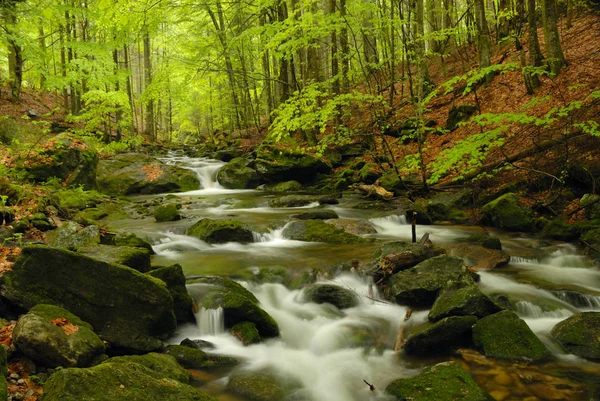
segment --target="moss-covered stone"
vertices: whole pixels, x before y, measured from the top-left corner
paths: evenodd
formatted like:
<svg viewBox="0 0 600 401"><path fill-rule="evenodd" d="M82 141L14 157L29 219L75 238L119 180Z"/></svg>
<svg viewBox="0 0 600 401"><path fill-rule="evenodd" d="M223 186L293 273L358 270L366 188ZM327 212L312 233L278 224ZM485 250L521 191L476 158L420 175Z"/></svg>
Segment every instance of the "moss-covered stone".
<svg viewBox="0 0 600 401"><path fill-rule="evenodd" d="M288 181L279 183L268 187L268 190L274 192L294 192L302 190L302 185L298 181L292 180L293 181Z"/></svg>
<svg viewBox="0 0 600 401"><path fill-rule="evenodd" d="M336 285L328 284L312 284L304 288L304 296L307 301L319 304L328 303L333 305L340 309L352 308L358 305L359 301L357 296L353 291Z"/></svg>
<svg viewBox="0 0 600 401"><path fill-rule="evenodd" d="M592 229L584 233L581 237L581 242L582 240L587 247L585 251L595 258L600 258L600 228Z"/></svg>
<svg viewBox="0 0 600 401"><path fill-rule="evenodd" d="M555 325L551 332L552 337L568 352L583 358L596 361L600 360L600 312L584 312L575 314Z"/></svg>
<svg viewBox="0 0 600 401"><path fill-rule="evenodd" d="M254 166L253 161L242 157L238 157L231 160L217 172L217 181L224 187L231 189L252 189L263 183L263 181L257 171L252 167Z"/></svg>
<svg viewBox="0 0 600 401"><path fill-rule="evenodd" d="M19 318L13 332L13 343L21 353L35 361L50 367L83 367L88 366L93 359L105 352L105 346L101 339L93 331L92 326L63 308L52 305L38 304Z"/></svg>
<svg viewBox="0 0 600 401"><path fill-rule="evenodd" d="M120 232L115 235L114 240L114 246L123 246L141 248L147 249L151 254L155 254L154 253L152 246L149 242L139 237L135 233L127 232Z"/></svg>
<svg viewBox="0 0 600 401"><path fill-rule="evenodd" d="M471 341L471 330L473 325L477 319L475 316L451 316L442 319L434 323L429 322L411 329L405 334L406 338L403 348L407 354L414 355L425 355L434 353L437 354L447 352L453 347L463 346L468 345Z"/></svg>
<svg viewBox="0 0 600 401"><path fill-rule="evenodd" d="M139 363L125 362L108 362L86 369L76 368L64 369L56 372L45 382L42 401L183 401L216 401L215 398L187 384L182 383L169 377L162 372L153 370Z"/></svg>
<svg viewBox="0 0 600 401"><path fill-rule="evenodd" d="M50 245L56 247L74 250L84 246L95 245L99 244L101 242L100 235L100 229L96 226L92 225L84 227L72 221L68 221L55 230L48 232L46 236L46 242Z"/></svg>
<svg viewBox="0 0 600 401"><path fill-rule="evenodd" d="M377 259L377 266L380 270L388 272L395 273L399 271L408 269L427 259L445 254L445 250L435 246L431 243L422 244L410 243L406 241L392 241L384 244L374 253L373 257Z"/></svg>
<svg viewBox="0 0 600 401"><path fill-rule="evenodd" d="M0 376L7 376L8 374L8 366L7 349L4 345L0 345Z"/></svg>
<svg viewBox="0 0 600 401"><path fill-rule="evenodd" d="M258 301L254 295L240 285L229 279L221 277L203 277L188 281L188 284L196 283L205 285L208 284L207 290L201 301L201 306L207 309L223 308L224 312L225 327L230 328L238 323L248 321L255 324L262 338L267 338L279 336L279 329L276 321L266 312L259 306Z"/></svg>
<svg viewBox="0 0 600 401"><path fill-rule="evenodd" d="M422 401L489 401L494 400L485 391L478 387L474 380L464 368L457 362L445 362L426 368L416 377L399 379L394 381L386 387L385 392L389 394L399 401L415 400Z"/></svg>
<svg viewBox="0 0 600 401"><path fill-rule="evenodd" d="M137 355L121 356L110 358L105 362L114 363L123 363L127 364L132 363L136 363L144 366L159 374L164 377L183 383L189 383L191 376L190 372L180 365L175 357L164 353L157 353L153 352L143 355Z"/></svg>
<svg viewBox="0 0 600 401"><path fill-rule="evenodd" d="M111 195L156 194L161 193L187 191L199 188L199 181L193 171L175 166L165 164L150 156L136 153L128 153L126 154L118 154L110 159L102 160L98 163L98 173L97 182L99 191L106 194Z"/></svg>
<svg viewBox="0 0 600 401"><path fill-rule="evenodd" d="M421 262L414 267L396 274L390 277L386 291L390 298L394 299L397 303L417 307L431 307L442 289L452 286L458 287L463 286L473 285L473 281L461 259L442 255Z"/></svg>
<svg viewBox="0 0 600 401"><path fill-rule="evenodd" d="M350 234L332 225L328 224L321 220L305 220L303 221L292 221L286 225L282 233L283 236L289 239L308 242L321 242L333 244L352 244L368 242L372 240Z"/></svg>
<svg viewBox="0 0 600 401"><path fill-rule="evenodd" d="M371 234L375 234L378 232L373 225L367 220L343 219L336 219L327 221L327 223L350 234L358 236L363 235Z"/></svg>
<svg viewBox="0 0 600 401"><path fill-rule="evenodd" d="M319 209L315 210L292 215L290 217L301 220L321 220L336 219L339 217L335 211L330 209Z"/></svg>
<svg viewBox="0 0 600 401"><path fill-rule="evenodd" d="M480 245L474 244L458 244L452 248L451 255L462 258L465 264L469 266L475 266L482 269L490 269L507 265L510 261L510 255L505 251L494 249L490 249Z"/></svg>
<svg viewBox="0 0 600 401"><path fill-rule="evenodd" d="M178 264L175 264L167 267L162 267L151 270L148 274L165 282L173 300L173 303L175 315L179 323L190 322L196 322L193 313L193 300L187 291L186 280L182 267Z"/></svg>
<svg viewBox="0 0 600 401"><path fill-rule="evenodd" d="M480 291L479 287L475 285L458 288L450 288L442 291L430 310L428 317L432 321L437 321L449 316L473 316L480 318L493 314L502 310L502 308L491 300L484 294Z"/></svg>
<svg viewBox="0 0 600 401"><path fill-rule="evenodd" d="M154 351L162 346L162 341L174 334L176 322L173 310L173 302L164 282L124 266L111 264L61 249L37 245L23 248L22 253L10 272L4 273L0 288L2 295L16 305L28 309L40 303L52 304L63 307L91 324L100 337L108 341L112 347L136 353Z"/></svg>
<svg viewBox="0 0 600 401"><path fill-rule="evenodd" d="M226 387L227 391L251 401L283 401L287 393L286 387L279 379L272 375L257 373L239 373L231 376Z"/></svg>
<svg viewBox="0 0 600 401"><path fill-rule="evenodd" d="M182 345L169 345L164 348L163 353L174 357L181 366L190 369L206 369L228 367L235 366L241 362L237 359L232 357L210 354L206 353L197 347L190 347Z"/></svg>
<svg viewBox="0 0 600 401"><path fill-rule="evenodd" d="M466 104L461 104L463 105L454 106L449 110L445 128L449 131L453 131L457 128L459 123L468 120L477 110L478 107Z"/></svg>
<svg viewBox="0 0 600 401"><path fill-rule="evenodd" d="M394 170L387 170L376 182L382 187L388 191L393 192L396 196L406 191L405 187Z"/></svg>
<svg viewBox="0 0 600 401"><path fill-rule="evenodd" d="M251 322L242 322L234 325L230 330L233 335L237 338L245 345L249 345L261 342L261 338L257 328L255 324Z"/></svg>
<svg viewBox="0 0 600 401"><path fill-rule="evenodd" d="M468 243L475 244L479 245L485 248L496 250L502 250L502 245L500 239L496 237L492 237L488 235L473 235L461 240Z"/></svg>
<svg viewBox="0 0 600 401"><path fill-rule="evenodd" d="M125 265L143 273L148 272L151 268L151 253L146 249L124 246L101 245L85 246L77 248L78 253L88 256L95 259L104 261L108 263Z"/></svg>
<svg viewBox="0 0 600 401"><path fill-rule="evenodd" d="M377 165L370 163L366 163L358 172L357 181L367 184L373 184L380 178L381 174Z"/></svg>
<svg viewBox="0 0 600 401"><path fill-rule="evenodd" d="M578 238L581 234L581 230L579 226L574 224L569 224L565 223L563 219L555 219L544 225L541 235L545 238L567 241L572 241Z"/></svg>
<svg viewBox="0 0 600 401"><path fill-rule="evenodd" d="M217 220L206 218L199 221L187 229L186 234L195 237L208 243L222 243L233 242L248 243L253 242L253 236L252 232L245 224L240 221L232 219L221 219Z"/></svg>
<svg viewBox="0 0 600 401"><path fill-rule="evenodd" d="M259 174L268 182L282 182L292 180L296 180L302 183L312 182L318 175L330 172L332 167L324 160L306 153L285 149L280 149L273 145L268 144L264 144L256 148L256 152L255 167Z"/></svg>
<svg viewBox="0 0 600 401"><path fill-rule="evenodd" d="M154 210L153 215L156 222L163 222L176 221L181 219L181 215L179 212L178 205L174 203L168 203L157 206Z"/></svg>
<svg viewBox="0 0 600 401"><path fill-rule="evenodd" d="M499 197L483 206L482 211L484 215L484 223L489 224L493 226L511 231L526 231L532 228L533 223L531 210L526 208L514 193L508 193Z"/></svg>
<svg viewBox="0 0 600 401"><path fill-rule="evenodd" d="M552 355L543 343L531 330L523 320L518 317L515 313L508 311L502 311L491 315L487 316L479 320L473 327L473 338L475 346L488 357L517 360L528 360L537 361L547 359Z"/></svg>
<svg viewBox="0 0 600 401"><path fill-rule="evenodd" d="M321 196L313 195L287 195L282 197L270 200L268 204L272 207L299 207L308 205L312 203L318 202Z"/></svg>

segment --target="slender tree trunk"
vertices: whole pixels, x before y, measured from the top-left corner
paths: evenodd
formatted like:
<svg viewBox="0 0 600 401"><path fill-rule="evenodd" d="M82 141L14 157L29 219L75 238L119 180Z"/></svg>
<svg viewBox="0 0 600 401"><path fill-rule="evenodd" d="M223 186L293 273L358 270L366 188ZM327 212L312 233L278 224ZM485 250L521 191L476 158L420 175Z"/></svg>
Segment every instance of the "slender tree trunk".
<svg viewBox="0 0 600 401"><path fill-rule="evenodd" d="M528 43L529 55L528 59L529 65L536 67L542 66L544 58L543 54L542 54L537 31L538 27L538 23L536 7L536 0L527 0L528 8Z"/></svg>
<svg viewBox="0 0 600 401"><path fill-rule="evenodd" d="M331 65L332 87L332 92L335 94L339 94L341 90L340 86L339 71L339 64L338 43L337 34L334 29L331 34ZM334 14L337 8L337 0L330 0L329 4L331 13Z"/></svg>
<svg viewBox="0 0 600 401"><path fill-rule="evenodd" d="M143 43L144 51L144 71L145 91L148 90L152 83L152 69L150 36L146 28L144 31ZM150 98L146 99L145 125L144 132L152 141L156 140L155 134L154 101Z"/></svg>
<svg viewBox="0 0 600 401"><path fill-rule="evenodd" d="M491 57L492 45L488 26L486 18L484 0L474 0L475 12L475 16L478 40L477 39L479 62L479 68L484 69L491 66ZM493 79L493 73L488 73L486 76L486 82L490 83Z"/></svg>
<svg viewBox="0 0 600 401"><path fill-rule="evenodd" d="M349 51L348 32L346 26L346 15L347 11L346 6L346 0L339 0L340 14L343 21L342 22L343 26L340 30L340 46L341 54L339 58L341 62L342 76L341 89L343 93L350 93L349 72L349 68L350 56Z"/></svg>
<svg viewBox="0 0 600 401"><path fill-rule="evenodd" d="M45 34L43 25L41 17L38 20L39 27L38 25L38 33L39 37L38 40L38 44L40 48L40 52L43 57L43 63L44 71L40 71L40 78L39 83L40 89L44 88L46 80L46 68L47 64L46 55L46 51Z"/></svg>
<svg viewBox="0 0 600 401"><path fill-rule="evenodd" d="M428 80L428 76L427 66L425 62L424 18L424 9L423 0L414 0L415 26L415 35L414 39L415 43L416 85L416 102L415 106L417 121L417 138L419 158L419 163L421 171L421 175L424 191L428 193L427 173L423 155L423 147L425 139L423 109L423 101L425 94L425 86Z"/></svg>
<svg viewBox="0 0 600 401"><path fill-rule="evenodd" d="M510 0L499 0L499 4L498 9L499 7L498 26L498 33L497 37L498 41L499 41L510 36L511 31L510 26L510 21L508 15L510 12L511 4ZM524 1L520 0L518 1Z"/></svg>
<svg viewBox="0 0 600 401"><path fill-rule="evenodd" d="M132 70L130 66L129 57L129 52L128 47L125 43L123 46L123 56L124 68L128 73L126 79L126 87L129 104L131 111L131 117L132 121L131 128L131 133L133 134L137 125L137 114L135 110L135 105L133 97L132 82L131 83Z"/></svg>
<svg viewBox="0 0 600 401"><path fill-rule="evenodd" d="M266 122L270 125L271 121L271 114L273 107L273 101L271 75L271 71L269 57L269 52L265 47L262 56L262 67L264 78L264 90ZM266 12L262 11L260 18L260 25L265 27L266 21ZM263 42L266 43L266 39L263 39Z"/></svg>
<svg viewBox="0 0 600 401"><path fill-rule="evenodd" d="M566 60L562 49L558 27L558 23L559 17L556 5L556 0L542 0L542 7L544 31L545 43L548 64L553 75L557 75L566 64Z"/></svg>
<svg viewBox="0 0 600 401"><path fill-rule="evenodd" d="M11 94L13 101L19 101L21 92L23 73L23 65L24 61L23 57L22 48L14 38L7 38L8 48L9 83L11 90ZM15 1L8 1L3 6L5 26L6 33L13 36L17 34L16 27L18 21L16 3Z"/></svg>

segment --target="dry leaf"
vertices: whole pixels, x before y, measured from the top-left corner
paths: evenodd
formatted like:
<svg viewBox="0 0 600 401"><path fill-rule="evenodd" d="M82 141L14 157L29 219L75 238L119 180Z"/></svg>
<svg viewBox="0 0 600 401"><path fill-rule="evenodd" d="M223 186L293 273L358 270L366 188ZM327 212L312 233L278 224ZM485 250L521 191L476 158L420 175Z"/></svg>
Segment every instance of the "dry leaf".
<svg viewBox="0 0 600 401"><path fill-rule="evenodd" d="M79 331L79 326L73 324L69 322L70 321L66 318L58 318L50 321L54 324L62 328L64 332L67 336L75 333Z"/></svg>
<svg viewBox="0 0 600 401"><path fill-rule="evenodd" d="M142 167L141 170L142 172L146 173L146 177L148 181L154 181L158 179L162 175L162 171L159 164L153 164Z"/></svg>

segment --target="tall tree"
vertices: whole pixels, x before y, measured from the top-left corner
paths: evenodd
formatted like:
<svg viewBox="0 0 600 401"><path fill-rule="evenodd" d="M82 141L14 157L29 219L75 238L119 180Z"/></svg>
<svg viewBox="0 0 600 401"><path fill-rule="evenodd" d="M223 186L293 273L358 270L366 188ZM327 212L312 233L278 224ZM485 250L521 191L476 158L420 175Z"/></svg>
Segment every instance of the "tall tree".
<svg viewBox="0 0 600 401"><path fill-rule="evenodd" d="M491 66L491 62L492 44L486 16L486 10L484 0L474 0L475 18L477 29L477 41L479 64L479 69L484 69ZM493 73L488 73L486 76L486 82L490 83L493 79Z"/></svg>
<svg viewBox="0 0 600 401"><path fill-rule="evenodd" d="M559 17L556 2L556 0L542 0L542 9L544 32L546 52L547 54L547 62L552 73L556 75L566 64L566 60L562 49L558 27L558 23Z"/></svg>

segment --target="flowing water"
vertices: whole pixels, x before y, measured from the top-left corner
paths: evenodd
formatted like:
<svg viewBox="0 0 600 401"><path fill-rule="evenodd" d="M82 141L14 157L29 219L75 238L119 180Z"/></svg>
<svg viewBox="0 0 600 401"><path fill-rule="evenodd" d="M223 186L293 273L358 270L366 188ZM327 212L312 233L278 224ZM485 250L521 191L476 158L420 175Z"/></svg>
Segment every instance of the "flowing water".
<svg viewBox="0 0 600 401"><path fill-rule="evenodd" d="M383 391L392 380L417 374L423 367L450 358L441 354L439 358L415 359L394 351L398 331L407 311L406 307L385 302L369 279L354 272L348 272L335 276L328 274L353 261L359 265L366 263L384 240L396 239L411 240L411 228L399 211L379 211L354 208L361 199L344 196L338 205L328 205L342 218L368 221L377 231L375 243L343 246L288 240L281 233L290 215L319 206L315 204L300 208L270 208L267 202L277 195L257 190L226 190L216 182L216 173L224 163L215 160L170 156L162 160L195 171L202 185L198 190L177 194L183 206L184 220L160 224L148 219L115 222L110 228L133 231L152 240L155 251L153 265L181 264L186 275L225 275L236 278L258 298L262 306L279 324L281 337L245 347L224 329L223 310L200 310L196 313L197 325L181 326L170 342L178 343L185 338L206 340L215 346L210 352L241 358L244 362L236 370L275 372L295 387L291 400L320 401L345 401L388 400ZM549 332L556 323L579 311L600 311L600 270L573 245L540 243L536 239L493 232L503 242L503 247L511 256L510 265L490 271L480 271L482 291L489 295L506 295L515 303L515 311L556 355L556 362L527 367L498 361L474 362L465 356L465 361L476 381L499 400L537 400L556 399L589 400L600 385L600 366L564 353L550 339ZM316 272L321 281L332 282L352 290L361 297L359 305L341 312L331 306L304 302L301 290L292 290L280 284L254 284L253 277L261 268L282 267L293 273ZM202 217L240 219L254 229L254 242L249 244L230 243L215 245L185 235L185 229ZM434 244L450 248L457 240L485 231L480 227L448 226L420 226L418 235L428 232ZM223 400L245 401L223 391L230 371L204 375L196 384ZM536 369L535 374L547 381L559 380L553 388L577 387L578 391L563 395L539 389L536 383L524 379L521 371ZM428 311L414 311L405 329L426 321ZM193 298L200 299L207 290L206 284L193 284L187 287ZM498 370L513 380L498 390ZM570 377L566 383L557 378L562 375ZM364 381L374 384L375 391L371 391ZM149 197L132 198L142 203Z"/></svg>

